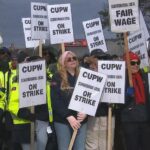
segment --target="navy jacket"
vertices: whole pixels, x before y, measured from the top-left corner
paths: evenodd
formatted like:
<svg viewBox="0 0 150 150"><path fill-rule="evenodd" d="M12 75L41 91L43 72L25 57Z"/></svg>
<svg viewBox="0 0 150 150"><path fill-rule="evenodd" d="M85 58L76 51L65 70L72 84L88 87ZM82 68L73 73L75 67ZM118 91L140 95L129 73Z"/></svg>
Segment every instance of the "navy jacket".
<svg viewBox="0 0 150 150"><path fill-rule="evenodd" d="M150 120L150 98L149 91L148 78L148 74L146 73L141 72L141 75L143 80L145 92L146 101L145 104L136 104L133 96L130 96L126 94L125 97L125 104L122 106L120 112L121 110L121 118L122 122L149 122ZM126 88L127 90L128 84L128 80L127 78Z"/></svg>
<svg viewBox="0 0 150 150"><path fill-rule="evenodd" d="M66 124L68 124L68 122L66 118L69 116L73 116L75 117L77 116L77 112L69 109L68 110L68 106L70 102L73 91L73 89L75 86L75 85L77 78L68 73L68 81L70 85L70 89L61 90L61 78L59 74L60 73L57 73L54 75L53 76L51 84L51 96L53 111L54 118L54 122L58 122ZM83 122L87 122L85 121L87 120L83 121Z"/></svg>

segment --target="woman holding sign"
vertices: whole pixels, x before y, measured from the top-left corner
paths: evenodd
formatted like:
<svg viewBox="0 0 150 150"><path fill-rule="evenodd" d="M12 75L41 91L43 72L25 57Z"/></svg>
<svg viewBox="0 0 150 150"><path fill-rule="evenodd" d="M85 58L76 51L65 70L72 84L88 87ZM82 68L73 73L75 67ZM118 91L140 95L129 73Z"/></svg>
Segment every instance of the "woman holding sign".
<svg viewBox="0 0 150 150"><path fill-rule="evenodd" d="M79 72L79 64L76 56L73 52L69 51L65 51L60 57L58 61L58 73L54 74L51 85L51 97L53 105L54 117L54 124L56 132L58 145L59 150L67 150L73 133L73 130L78 130L77 136L73 147L74 150L85 150L86 125L87 120L86 118L86 114L85 114L71 110L68 109L68 106L71 99L72 94Z"/></svg>
<svg viewBox="0 0 150 150"><path fill-rule="evenodd" d="M125 104L121 111L121 117L123 128L124 135L127 148L127 150L149 150L150 148L150 140L149 142L150 136L150 101L148 81L148 75L140 70L140 58L135 53L131 52L129 52L130 63L131 69L131 74L133 85L133 87L129 87L128 79L126 85L126 95Z"/></svg>

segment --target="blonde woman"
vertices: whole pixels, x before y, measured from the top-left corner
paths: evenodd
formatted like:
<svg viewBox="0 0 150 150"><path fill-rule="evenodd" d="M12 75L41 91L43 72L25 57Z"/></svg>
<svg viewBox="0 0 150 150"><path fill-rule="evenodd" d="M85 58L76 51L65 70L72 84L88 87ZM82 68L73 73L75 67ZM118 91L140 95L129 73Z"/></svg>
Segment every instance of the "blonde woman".
<svg viewBox="0 0 150 150"><path fill-rule="evenodd" d="M52 79L51 88L51 97L53 105L54 117L54 124L56 132L58 145L58 149L61 150L67 150L72 136L73 132L74 129L78 129L78 133L73 147L74 150L85 150L86 125L87 119L86 114L85 114L71 110L68 109L68 107L74 87L79 73L79 64L78 60L76 56L73 52L69 51L65 51L60 57L58 61L58 73L55 74Z"/></svg>

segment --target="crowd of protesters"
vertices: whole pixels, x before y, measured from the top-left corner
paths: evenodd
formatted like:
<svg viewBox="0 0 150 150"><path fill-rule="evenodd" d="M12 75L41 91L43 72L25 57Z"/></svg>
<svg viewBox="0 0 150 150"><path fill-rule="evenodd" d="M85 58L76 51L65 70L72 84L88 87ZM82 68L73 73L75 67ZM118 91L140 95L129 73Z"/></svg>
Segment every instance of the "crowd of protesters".
<svg viewBox="0 0 150 150"><path fill-rule="evenodd" d="M87 115L82 112L78 112L68 109L68 107L80 70L80 66L98 72L98 60L112 60L127 61L125 54L121 58L116 55L112 56L100 49L93 50L89 55L85 55L80 61L77 55L71 51L66 51L56 56L52 53L51 47L43 47L42 52L42 57L38 56L38 52L35 51L31 57L24 51L11 52L5 47L0 47L0 150L30 150L30 138L31 122L35 122L35 144L36 150L68 150L72 135L75 130L78 130L77 135L73 144L73 150L107 150L108 119L108 110L109 104L100 102L97 109L96 114L94 117ZM148 79L148 72L140 68L140 59L138 55L130 51L129 50L129 55L131 70L131 74L133 83L133 87L129 86L128 69L126 66L125 102L125 104L117 104L113 105L112 128L112 142L112 150L149 150L150 148L150 101ZM19 84L18 79L19 77L17 67L19 63L43 60L43 58L46 62L46 78L47 76L46 85L46 104L35 106L35 111L33 114L29 108L19 108Z"/></svg>

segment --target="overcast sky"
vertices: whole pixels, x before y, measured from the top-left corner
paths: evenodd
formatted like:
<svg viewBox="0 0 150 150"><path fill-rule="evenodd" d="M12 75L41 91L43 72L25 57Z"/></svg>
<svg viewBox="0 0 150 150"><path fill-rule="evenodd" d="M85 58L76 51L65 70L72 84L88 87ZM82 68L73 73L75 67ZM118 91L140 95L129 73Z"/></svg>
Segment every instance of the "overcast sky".
<svg viewBox="0 0 150 150"><path fill-rule="evenodd" d="M3 45L9 47L13 42L18 48L20 47L21 48L25 47L24 37L22 24L21 19L22 18L30 17L31 16L31 12L30 7L31 2L41 2L51 4L62 4L71 3L72 16L73 20L73 25L74 35L75 39L78 39L85 38L82 22L88 20L93 19L99 17L98 12L104 8L104 2L107 3L107 0L33 0L35 1L27 0L0 0L0 33L3 37L4 43Z"/></svg>

